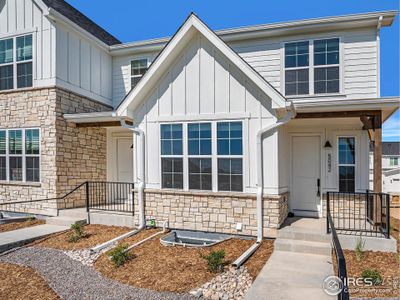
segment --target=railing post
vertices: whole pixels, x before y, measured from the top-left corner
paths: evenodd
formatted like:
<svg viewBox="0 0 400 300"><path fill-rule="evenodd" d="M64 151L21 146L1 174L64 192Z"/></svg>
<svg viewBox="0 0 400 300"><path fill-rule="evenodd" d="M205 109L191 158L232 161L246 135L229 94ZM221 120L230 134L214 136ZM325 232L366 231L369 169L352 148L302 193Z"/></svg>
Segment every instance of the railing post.
<svg viewBox="0 0 400 300"><path fill-rule="evenodd" d="M131 186L132 202L132 213L133 217L135 213L134 210L134 196L135 198L134 191L134 185L133 182Z"/></svg>
<svg viewBox="0 0 400 300"><path fill-rule="evenodd" d="M386 216L386 238L390 239L390 196L389 194L385 194Z"/></svg>
<svg viewBox="0 0 400 300"><path fill-rule="evenodd" d="M327 202L326 219L326 224L327 234L329 234L330 233L329 224L330 206L330 194L328 190L327 195Z"/></svg>
<svg viewBox="0 0 400 300"><path fill-rule="evenodd" d="M87 223L90 224L90 216L89 199L89 181L86 181L85 185L86 195L86 205L87 219Z"/></svg>

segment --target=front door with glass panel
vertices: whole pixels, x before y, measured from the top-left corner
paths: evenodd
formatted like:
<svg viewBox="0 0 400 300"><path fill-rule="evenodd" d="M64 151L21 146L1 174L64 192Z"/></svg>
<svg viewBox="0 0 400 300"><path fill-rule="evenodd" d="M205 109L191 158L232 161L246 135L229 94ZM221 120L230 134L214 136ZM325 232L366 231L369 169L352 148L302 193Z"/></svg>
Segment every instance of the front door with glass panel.
<svg viewBox="0 0 400 300"><path fill-rule="evenodd" d="M319 213L318 209L320 201L320 136L292 136L292 173L290 210L297 216L301 216L318 217Z"/></svg>

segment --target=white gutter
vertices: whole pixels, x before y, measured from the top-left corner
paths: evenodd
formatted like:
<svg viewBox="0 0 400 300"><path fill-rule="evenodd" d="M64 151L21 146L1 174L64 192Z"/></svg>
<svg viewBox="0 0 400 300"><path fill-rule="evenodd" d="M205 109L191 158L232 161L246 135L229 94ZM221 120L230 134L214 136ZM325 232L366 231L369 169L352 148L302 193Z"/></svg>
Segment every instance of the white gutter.
<svg viewBox="0 0 400 300"><path fill-rule="evenodd" d="M146 225L145 220L145 212L144 199L145 177L145 136L144 131L136 126L131 126L127 124L124 119L120 119L121 127L129 129L135 134L139 135L140 139L141 147L141 156L139 160L140 161L139 176L138 196L139 210L139 226L138 230L144 229Z"/></svg>
<svg viewBox="0 0 400 300"><path fill-rule="evenodd" d="M377 88L378 86L377 92L377 96L380 97L380 34L383 20L383 16L379 16L378 20L377 29Z"/></svg>
<svg viewBox="0 0 400 300"><path fill-rule="evenodd" d="M236 267L240 267L257 249L260 245L262 241L263 235L263 169L263 154L262 141L264 136L272 134L281 126L288 123L291 119L295 117L296 113L292 102L290 102L290 106L288 112L285 117L279 119L273 124L264 128L260 129L257 134L257 186L258 186L256 202L257 232L257 241L232 264Z"/></svg>

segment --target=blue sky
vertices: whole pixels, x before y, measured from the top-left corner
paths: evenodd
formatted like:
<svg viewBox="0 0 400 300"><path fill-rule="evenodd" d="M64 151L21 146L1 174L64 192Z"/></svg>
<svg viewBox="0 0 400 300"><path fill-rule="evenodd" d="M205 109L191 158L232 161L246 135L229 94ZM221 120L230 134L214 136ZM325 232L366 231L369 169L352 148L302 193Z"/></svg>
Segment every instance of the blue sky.
<svg viewBox="0 0 400 300"><path fill-rule="evenodd" d="M124 42L168 36L173 35L192 10L214 30L219 29L267 23L337 15L387 10L398 10L400 5L399 0L332 0L328 1L314 0L291 1L287 0L272 1L260 0L154 0L146 1L119 0L115 1L105 0L86 1L78 0L66 0L111 33ZM383 28L381 35L381 96L391 96L400 95L399 80L400 58L399 42L399 21L398 16L392 26ZM387 141L400 141L400 111L397 111L390 119L385 122L383 132L383 138Z"/></svg>

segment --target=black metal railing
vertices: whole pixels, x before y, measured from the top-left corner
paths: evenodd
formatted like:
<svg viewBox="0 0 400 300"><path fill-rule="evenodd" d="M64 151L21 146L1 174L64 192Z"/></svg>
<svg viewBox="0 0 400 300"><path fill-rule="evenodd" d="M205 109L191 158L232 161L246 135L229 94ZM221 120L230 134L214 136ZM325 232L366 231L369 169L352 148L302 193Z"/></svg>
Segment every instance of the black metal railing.
<svg viewBox="0 0 400 300"><path fill-rule="evenodd" d="M74 188L63 196L40 199L17 201L9 201L0 203L0 211L7 212L16 212L20 213L33 212L39 210L49 210L48 201L55 201L54 210L58 209L58 203L61 201L65 201L63 209L71 209L79 207L86 207L87 213L92 209L98 210L122 212L134 213L134 184L132 183L98 181L85 181Z"/></svg>
<svg viewBox="0 0 400 300"><path fill-rule="evenodd" d="M341 291L338 295L338 300L348 300L350 297L348 289L347 278L347 273L346 262L344 254L340 244L339 240L331 214L329 210L329 206L328 205L327 214L327 233L332 233L332 243L334 248L337 265L337 275L341 280L343 285Z"/></svg>
<svg viewBox="0 0 400 300"><path fill-rule="evenodd" d="M118 212L134 213L134 183L117 182L95 181L97 182L89 181L86 184L86 204L87 212L90 212L90 210L98 210Z"/></svg>
<svg viewBox="0 0 400 300"><path fill-rule="evenodd" d="M369 191L363 192L327 192L327 211L331 214L332 220L337 231L341 234L351 234L356 232L362 235L369 236L390 238L390 195L383 193L374 193Z"/></svg>
<svg viewBox="0 0 400 300"><path fill-rule="evenodd" d="M82 190L84 189L86 182L83 182L62 196L58 197L54 197L48 198L38 199L19 201L8 201L0 203L0 211L7 212L16 212L21 213L28 212L36 210L45 210L49 207L43 207L44 204L40 204L43 202L56 201L54 202L65 201L68 197L72 196L80 198L83 203L84 198L76 194L82 194ZM57 209L57 205L55 205L54 209ZM69 208L75 208L74 206Z"/></svg>

